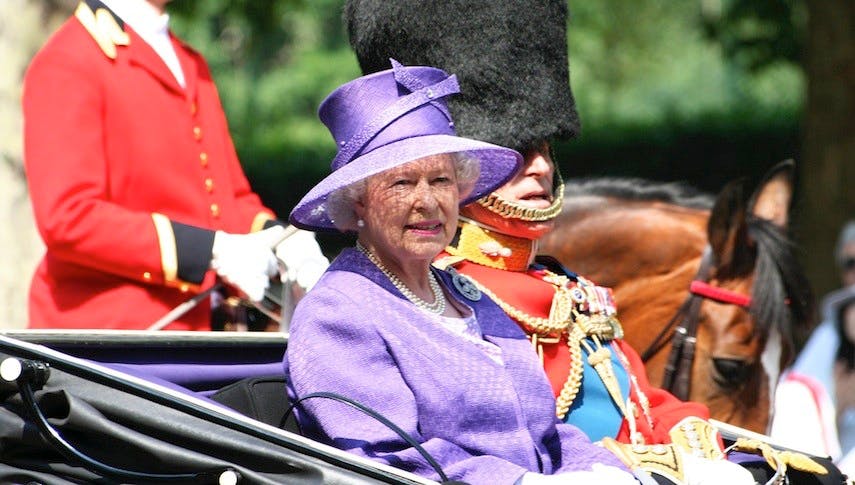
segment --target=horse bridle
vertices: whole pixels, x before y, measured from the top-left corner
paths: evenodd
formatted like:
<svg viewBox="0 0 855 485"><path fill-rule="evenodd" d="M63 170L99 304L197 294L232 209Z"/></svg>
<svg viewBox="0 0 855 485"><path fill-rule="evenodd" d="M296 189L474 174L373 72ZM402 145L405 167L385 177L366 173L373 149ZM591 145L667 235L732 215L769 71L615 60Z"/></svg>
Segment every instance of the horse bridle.
<svg viewBox="0 0 855 485"><path fill-rule="evenodd" d="M662 388L670 392L681 400L687 400L689 395L691 372L694 360L701 303L704 298L723 303L732 304L749 309L752 297L709 284L710 273L714 263L711 247L707 245L702 254L698 270L689 287L689 294L675 314L641 355L642 360L646 362L666 345L668 332L673 328L671 339L672 345L663 376Z"/></svg>

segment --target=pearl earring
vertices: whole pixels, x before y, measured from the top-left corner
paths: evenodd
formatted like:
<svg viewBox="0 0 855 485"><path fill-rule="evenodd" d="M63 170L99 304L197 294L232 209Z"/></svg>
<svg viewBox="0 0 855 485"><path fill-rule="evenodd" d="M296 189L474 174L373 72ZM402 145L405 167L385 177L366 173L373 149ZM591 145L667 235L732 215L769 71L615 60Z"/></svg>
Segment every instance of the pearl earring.
<svg viewBox="0 0 855 485"><path fill-rule="evenodd" d="M358 219L356 223L357 227L361 228L365 227L365 224L363 220L362 219Z"/></svg>

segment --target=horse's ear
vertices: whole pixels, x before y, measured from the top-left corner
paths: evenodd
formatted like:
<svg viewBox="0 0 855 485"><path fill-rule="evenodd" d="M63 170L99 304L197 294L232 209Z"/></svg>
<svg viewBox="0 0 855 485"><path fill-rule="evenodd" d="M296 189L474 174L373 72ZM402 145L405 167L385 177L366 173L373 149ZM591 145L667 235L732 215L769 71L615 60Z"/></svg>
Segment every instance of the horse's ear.
<svg viewBox="0 0 855 485"><path fill-rule="evenodd" d="M779 163L767 172L750 200L749 206L752 213L756 216L770 221L783 229L788 225L789 211L793 193L795 165L791 159Z"/></svg>
<svg viewBox="0 0 855 485"><path fill-rule="evenodd" d="M708 240L715 257L716 265L719 269L729 268L733 271L740 271L742 266L753 262L753 244L748 235L746 216L747 201L744 195L745 179L740 179L728 183L717 197L708 222Z"/></svg>

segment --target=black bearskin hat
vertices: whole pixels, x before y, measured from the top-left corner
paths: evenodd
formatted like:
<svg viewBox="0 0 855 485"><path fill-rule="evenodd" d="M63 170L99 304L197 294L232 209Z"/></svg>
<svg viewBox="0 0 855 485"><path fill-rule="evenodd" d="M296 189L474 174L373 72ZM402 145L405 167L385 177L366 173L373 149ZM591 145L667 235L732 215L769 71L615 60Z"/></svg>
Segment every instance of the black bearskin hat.
<svg viewBox="0 0 855 485"><path fill-rule="evenodd" d="M445 0L441 1L411 0L347 0L344 15L351 43L364 74L388 69L390 57L406 65L426 65L440 68L458 77L462 93L451 98L449 104L459 135L513 148L522 152L547 140L572 138L579 133L579 121L569 83L566 31L567 9L566 0Z"/></svg>

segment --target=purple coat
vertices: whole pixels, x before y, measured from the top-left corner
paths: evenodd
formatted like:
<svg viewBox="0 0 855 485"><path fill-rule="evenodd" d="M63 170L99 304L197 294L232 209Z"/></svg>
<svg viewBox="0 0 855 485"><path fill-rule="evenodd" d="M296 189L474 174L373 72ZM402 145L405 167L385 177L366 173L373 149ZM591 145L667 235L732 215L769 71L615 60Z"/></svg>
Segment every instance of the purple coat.
<svg viewBox="0 0 855 485"><path fill-rule="evenodd" d="M576 427L557 421L552 391L538 359L521 329L484 295L477 303L466 299L455 288L448 273L436 272L455 299L473 308L485 339L500 347L504 364L495 363L481 348L448 331L410 303L362 253L348 248L336 259L315 287L306 295L295 310L284 364L290 399L321 391L338 393L369 406L409 433L435 458L449 478L474 483L513 483L527 471L551 474L565 471L590 469L591 464L599 462L624 468L612 454L594 445ZM399 436L380 423L342 403L326 399L303 400L304 412L296 412L304 433L320 441L433 479L439 478L431 466Z"/></svg>

